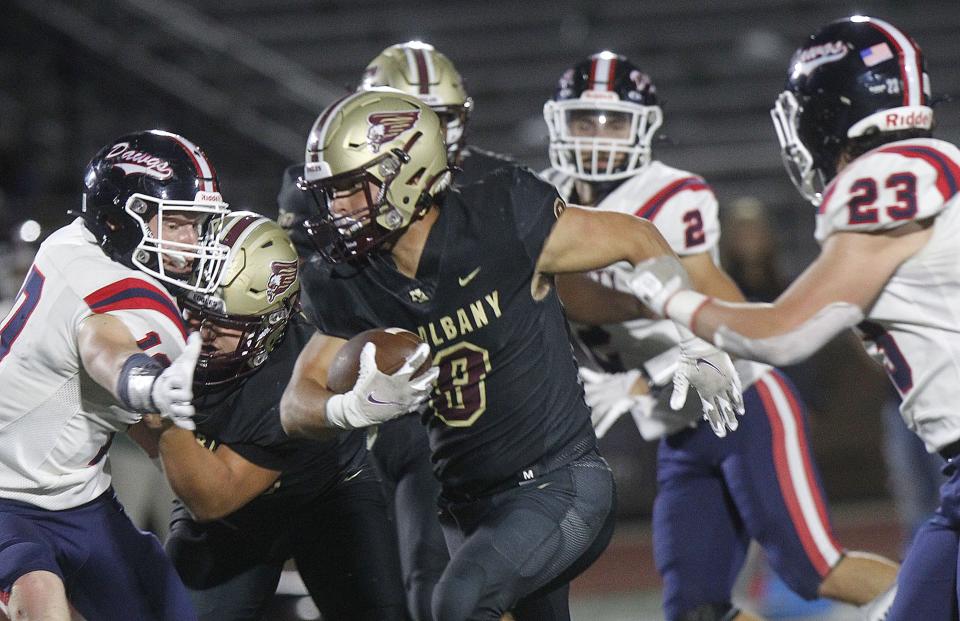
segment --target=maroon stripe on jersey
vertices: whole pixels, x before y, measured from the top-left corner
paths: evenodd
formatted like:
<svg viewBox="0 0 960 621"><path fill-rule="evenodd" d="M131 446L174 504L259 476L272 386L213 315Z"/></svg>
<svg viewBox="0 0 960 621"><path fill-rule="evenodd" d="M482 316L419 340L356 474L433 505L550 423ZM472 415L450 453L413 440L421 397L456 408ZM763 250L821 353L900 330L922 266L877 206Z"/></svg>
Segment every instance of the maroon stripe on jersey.
<svg viewBox="0 0 960 621"><path fill-rule="evenodd" d="M897 154L904 157L921 159L931 165L937 172L937 178L936 185L944 200L947 201L960 191L960 166L946 154L932 147L920 145L898 145L879 149L880 152Z"/></svg>
<svg viewBox="0 0 960 621"><path fill-rule="evenodd" d="M423 50L419 49L414 49L413 52L416 63L419 76L419 94L429 94L429 88L430 84L429 73L427 65L427 61Z"/></svg>
<svg viewBox="0 0 960 621"><path fill-rule="evenodd" d="M669 184L652 197L638 209L633 214L639 217L644 218L652 221L666 202L674 196L683 191L695 191L710 190L709 185L701 178L692 176L680 179Z"/></svg>

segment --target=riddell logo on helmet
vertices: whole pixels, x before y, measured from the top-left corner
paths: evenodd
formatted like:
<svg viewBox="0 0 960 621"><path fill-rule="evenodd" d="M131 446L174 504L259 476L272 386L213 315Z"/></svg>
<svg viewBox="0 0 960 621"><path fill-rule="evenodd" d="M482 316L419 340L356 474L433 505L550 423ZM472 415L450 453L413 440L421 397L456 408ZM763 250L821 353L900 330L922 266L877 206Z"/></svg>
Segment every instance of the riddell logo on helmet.
<svg viewBox="0 0 960 621"><path fill-rule="evenodd" d="M587 90L582 93L581 98L585 100L608 101L619 101L620 97L615 92L609 91Z"/></svg>
<svg viewBox="0 0 960 621"><path fill-rule="evenodd" d="M134 174L144 174L159 180L165 180L172 176L173 172L168 161L145 152L131 149L126 141L114 145L105 157L105 160L120 160L113 165L123 170L125 175Z"/></svg>
<svg viewBox="0 0 960 621"><path fill-rule="evenodd" d="M419 118L420 110L383 112L369 114L368 119L370 126L367 131L367 140L373 152L377 153L382 145L393 140L406 131L412 128Z"/></svg>
<svg viewBox="0 0 960 621"><path fill-rule="evenodd" d="M930 113L921 111L911 111L908 113L897 113L895 112L884 114L884 131L917 128L929 129L932 125L932 116Z"/></svg>
<svg viewBox="0 0 960 621"><path fill-rule="evenodd" d="M222 195L218 192L198 192L195 196L195 202L212 203L219 203L223 202Z"/></svg>

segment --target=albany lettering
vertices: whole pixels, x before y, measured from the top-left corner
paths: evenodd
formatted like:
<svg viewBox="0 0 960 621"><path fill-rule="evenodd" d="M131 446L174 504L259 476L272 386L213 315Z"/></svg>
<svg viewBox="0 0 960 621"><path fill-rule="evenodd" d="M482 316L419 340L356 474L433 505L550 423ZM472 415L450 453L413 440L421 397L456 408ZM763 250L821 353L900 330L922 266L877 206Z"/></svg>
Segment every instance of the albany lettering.
<svg viewBox="0 0 960 621"><path fill-rule="evenodd" d="M456 309L453 314L441 316L438 320L430 322L425 326L419 326L417 330L421 339L435 347L454 340L481 328L487 325L493 320L499 319L502 314L499 301L499 292L495 290L489 293L465 306Z"/></svg>

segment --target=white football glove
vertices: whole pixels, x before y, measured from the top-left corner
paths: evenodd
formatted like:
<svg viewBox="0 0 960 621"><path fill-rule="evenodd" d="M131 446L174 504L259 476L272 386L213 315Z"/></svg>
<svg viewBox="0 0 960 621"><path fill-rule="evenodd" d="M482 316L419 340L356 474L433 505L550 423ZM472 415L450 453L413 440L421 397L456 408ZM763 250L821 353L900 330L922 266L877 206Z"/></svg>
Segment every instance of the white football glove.
<svg viewBox="0 0 960 621"><path fill-rule="evenodd" d="M631 395L630 391L641 375L640 371L636 370L610 374L581 367L578 372L583 383L586 403L591 409L591 421L597 437L602 438L618 419L627 412L635 415L650 416L655 400L648 395Z"/></svg>
<svg viewBox="0 0 960 621"><path fill-rule="evenodd" d="M202 342L198 331L189 335L184 351L154 380L151 389L151 398L160 415L171 420L177 426L191 431L196 428L192 419L196 411L192 404L193 394L192 385L195 368L200 354Z"/></svg>
<svg viewBox="0 0 960 621"><path fill-rule="evenodd" d="M381 423L416 409L429 398L440 370L434 366L414 380L410 378L431 353L428 345L422 343L401 368L391 375L381 372L376 365L376 346L372 343L366 343L361 351L358 377L353 388L345 394L331 396L326 403L326 419L329 424L344 429L355 429Z"/></svg>
<svg viewBox="0 0 960 621"><path fill-rule="evenodd" d="M671 408L675 410L681 409L686 401L689 386L693 385L701 399L704 416L717 436L724 437L728 429L733 432L738 426L737 414L743 415L744 409L740 379L729 356L709 343L695 336L684 328L678 326L683 338L680 344L680 360L674 376L674 387L670 402Z"/></svg>

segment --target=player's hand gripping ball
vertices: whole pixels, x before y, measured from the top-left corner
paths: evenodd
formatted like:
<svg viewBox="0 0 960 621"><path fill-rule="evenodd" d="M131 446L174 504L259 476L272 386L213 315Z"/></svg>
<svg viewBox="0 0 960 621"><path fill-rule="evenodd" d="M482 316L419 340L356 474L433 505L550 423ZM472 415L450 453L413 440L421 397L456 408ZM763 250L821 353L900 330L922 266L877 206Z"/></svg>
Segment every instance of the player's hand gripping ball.
<svg viewBox="0 0 960 621"><path fill-rule="evenodd" d="M439 369L430 365L430 348L413 333L398 329L374 329L358 334L343 345L328 369L327 386L335 394L326 401L326 420L329 425L346 429L354 429L378 424L416 410L429 398L439 374Z"/></svg>
<svg viewBox="0 0 960 621"><path fill-rule="evenodd" d="M369 329L356 335L347 341L337 353L328 371L327 386L333 392L339 394L346 393L354 387L359 375L361 353L365 344L372 343L376 346L375 359L378 370L387 375L391 375L401 368L417 351L424 343L417 334L400 328ZM429 355L410 378L417 378L430 368L431 361Z"/></svg>

